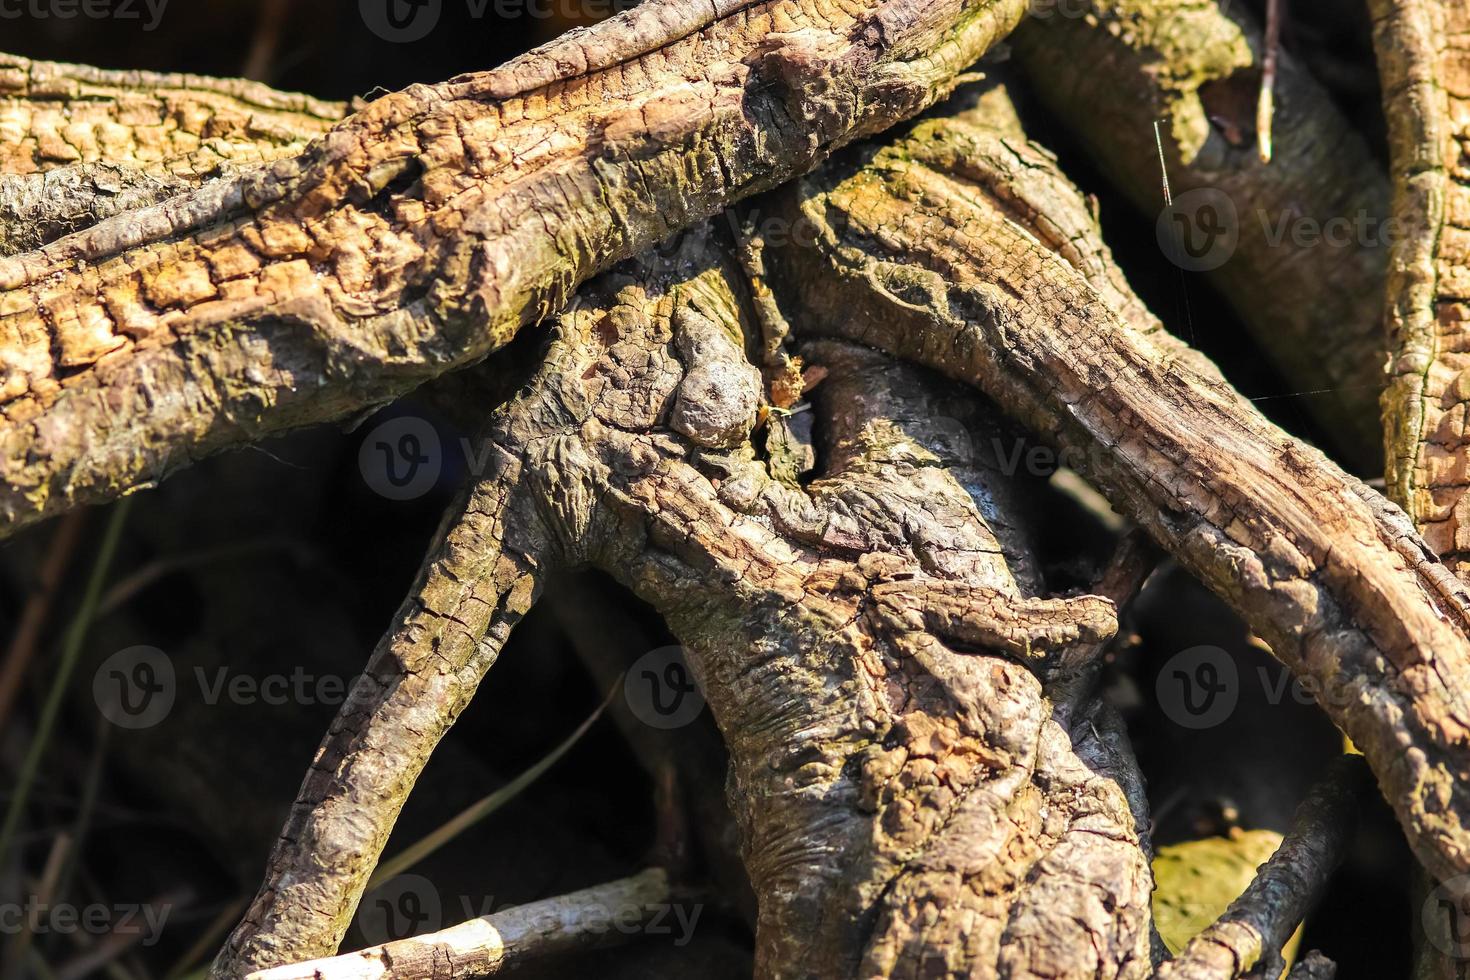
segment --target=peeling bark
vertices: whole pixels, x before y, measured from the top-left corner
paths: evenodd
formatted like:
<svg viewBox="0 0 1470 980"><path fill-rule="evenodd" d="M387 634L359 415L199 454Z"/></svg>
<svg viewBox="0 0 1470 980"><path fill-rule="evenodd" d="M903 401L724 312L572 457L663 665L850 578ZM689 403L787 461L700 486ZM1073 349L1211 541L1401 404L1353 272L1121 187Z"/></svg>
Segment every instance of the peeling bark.
<svg viewBox="0 0 1470 980"><path fill-rule="evenodd" d="M697 9L679 0L653 0L593 28L577 31L495 70L411 88L369 104L298 154L116 217L0 263L0 513L5 531L82 501L106 499L202 455L291 427L358 412L500 347L522 326L560 310L586 277L743 197L811 169L836 147L881 130L929 105L1023 14L1023 0L875 0L849 7L737 0Z"/></svg>

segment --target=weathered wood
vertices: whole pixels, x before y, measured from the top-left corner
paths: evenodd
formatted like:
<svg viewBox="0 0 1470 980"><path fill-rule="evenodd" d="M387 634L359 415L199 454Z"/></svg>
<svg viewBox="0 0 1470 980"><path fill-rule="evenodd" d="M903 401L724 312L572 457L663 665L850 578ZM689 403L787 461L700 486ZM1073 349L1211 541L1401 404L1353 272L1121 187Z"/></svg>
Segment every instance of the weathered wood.
<svg viewBox="0 0 1470 980"><path fill-rule="evenodd" d="M1183 224L1200 251L1182 256L1190 268L1202 270L1238 312L1253 338L1304 396L1301 404L1321 420L1335 446L1355 465L1376 473L1380 442L1377 401L1385 384L1383 340L1378 316L1389 244L1399 231L1389 218L1387 185L1378 162L1321 85L1285 50L1278 57L1274 89L1274 139L1270 163L1260 160L1254 118L1266 44L1246 4L1184 0L1079 0L1026 23L1016 34L1017 57L1042 101L1081 141L1114 183L1166 238ZM1157 124L1175 208L1166 208L1155 128Z"/></svg>
<svg viewBox="0 0 1470 980"><path fill-rule="evenodd" d="M1068 239L1001 161L1020 156L1033 171L1054 166L1043 153L994 138L963 120L923 123L906 140L794 185L784 196L790 218L805 221L810 247L790 246L767 257L787 295L805 311L803 328L877 346L978 386L1015 417L1067 452L1071 463L1183 564L1226 599L1296 674L1314 684L1323 708L1365 753L1421 861L1446 879L1470 871L1470 607L1464 587L1429 554L1403 513L1313 449L1277 430L1228 387L1125 322L1054 248Z"/></svg>
<svg viewBox="0 0 1470 980"><path fill-rule="evenodd" d="M246 980L461 980L496 975L539 958L631 940L648 924L661 921L668 912L671 893L666 872L652 869L635 876L496 912L429 934L392 942L333 957L313 960L251 973Z"/></svg>
<svg viewBox="0 0 1470 980"><path fill-rule="evenodd" d="M676 0L654 0L591 28L580 30L498 68L387 96L366 106L298 154L204 184L154 206L121 214L26 253L0 259L0 534L79 502L103 499L158 478L190 459L294 426L344 417L488 354L525 326L561 309L586 277L741 198L812 168L836 147L885 128L929 105L1024 13L1024 0L871 0L848 6L726 0L706 8Z"/></svg>
<svg viewBox="0 0 1470 980"><path fill-rule="evenodd" d="M1470 10L1463 3L1434 0L1374 0L1375 40L1389 128L1395 220L1404 230L1391 251L1386 314L1391 350L1391 385L1383 396L1389 494L1406 508L1434 552L1462 577L1470 576L1470 439L1465 435L1470 363L1470 171L1465 154L1470 142Z"/></svg>

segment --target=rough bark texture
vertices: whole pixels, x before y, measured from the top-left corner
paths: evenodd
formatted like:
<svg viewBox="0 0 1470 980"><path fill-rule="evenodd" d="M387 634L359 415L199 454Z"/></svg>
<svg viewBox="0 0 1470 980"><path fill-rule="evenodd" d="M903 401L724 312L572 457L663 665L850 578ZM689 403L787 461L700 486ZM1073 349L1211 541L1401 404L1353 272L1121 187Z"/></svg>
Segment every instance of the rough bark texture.
<svg viewBox="0 0 1470 980"><path fill-rule="evenodd" d="M1402 513L1316 451L1276 430L1229 388L1119 318L1056 248L1068 241L997 160L1019 157L1030 171L1052 167L1046 156L961 121L925 123L891 148L858 156L785 194L791 214L808 222L813 246L785 248L775 255L776 278L807 313L808 327L890 350L980 387L1008 412L1071 454L1073 464L1189 569L1229 601L1293 671L1320 686L1322 707L1365 753L1421 860L1446 879L1470 870L1470 607L1463 586L1429 554Z"/></svg>
<svg viewBox="0 0 1470 980"><path fill-rule="evenodd" d="M990 423L968 397L863 350L828 343L805 353L833 370L819 411L829 470L808 492L771 480L750 441L763 395L760 374L744 353L761 334L736 262L699 231L665 255L653 254L592 284L564 318L537 379L498 415L491 431L520 434L534 454L520 470L541 475L538 509L566 558L601 565L659 608L685 644L732 752L731 794L760 907L758 969L762 976L958 975L1004 969L1019 977L1143 976L1150 970L1149 889L1142 787L1119 723L1091 692L1087 672L1044 683L1062 665L1082 669L1116 628L1111 604L1101 597L1032 598L1007 568L1009 555L1027 586L1037 585L1015 518L1006 514L1006 481L989 478L935 415L981 427L963 442L983 445ZM333 938L272 943L270 956L319 956ZM1131 560L1106 582L1124 593L1140 576ZM225 976L270 960L255 956L220 969ZM296 856L295 876L329 874ZM353 841L369 863L377 841Z"/></svg>
<svg viewBox="0 0 1470 980"><path fill-rule="evenodd" d="M802 354L830 371L817 400L827 471L804 492L776 483L752 457L753 401L731 413L730 388L758 381L741 350L759 326L741 300L731 261L691 266L687 259L645 267L572 316L613 342L590 372L626 405L629 392L644 392L621 419L592 407L592 415L613 424L590 444L586 487L606 486L611 511L624 522L595 559L660 609L685 645L732 753L731 794L759 907L758 972L763 976L960 976L1001 971L1017 976L1134 976L1149 970L1148 878L1138 777L1116 722L1078 678L1047 695L1039 674L1091 657L1115 627L1109 605L1099 598L1033 599L1011 575L1006 556L1027 567L1019 541L999 542L981 518L1005 489L957 451L954 428L934 426L935 416L983 421L963 404L938 402L934 384L860 349L818 344ZM673 363L633 353L671 345L681 354Z"/></svg>
<svg viewBox="0 0 1470 980"><path fill-rule="evenodd" d="M1386 493L1408 512L1428 545L1464 581L1470 574L1470 498L1470 439L1466 439L1466 402L1470 347L1465 323L1470 320L1470 171L1465 162L1470 142L1470 11L1462 4L1432 0L1373 0L1374 36L1389 134L1394 219L1404 232L1391 248L1385 307L1391 380L1382 398L1385 438ZM1450 953L1462 946L1451 931L1457 919L1447 914L1425 922L1415 941L1415 976L1423 980L1448 980L1464 975L1465 962ZM1436 882L1422 872L1414 875L1411 893L1415 907L1435 902Z"/></svg>
<svg viewBox="0 0 1470 980"><path fill-rule="evenodd" d="M1470 440L1466 434L1466 407L1470 391L1470 229L1470 29L1470 10L1462 3L1433 0L1374 0L1375 38L1389 126L1394 186L1394 215L1407 232L1393 247L1388 286L1387 319L1392 348L1391 385L1384 395L1388 493L1408 510L1430 547L1462 578L1470 573L1470 496Z"/></svg>
<svg viewBox="0 0 1470 980"><path fill-rule="evenodd" d="M1204 0L1084 0L1028 22L1016 34L1015 48L1030 80L1048 108L1067 124L1137 208L1169 232L1154 125L1159 124L1173 198L1191 234L1203 247L1212 215L1238 236L1228 257L1208 274L1287 377L1310 393L1305 401L1350 459L1370 472L1376 471L1379 441L1377 399L1385 383L1383 346L1376 311L1382 304L1388 209L1387 182L1361 139L1321 87L1285 50L1279 57L1275 82L1275 136L1271 163L1259 160L1254 120L1263 54L1262 33L1244 4ZM1293 233L1298 220L1357 222L1364 230L1348 232L1346 240L1299 244ZM1212 196L1188 198L1189 192L1207 190Z"/></svg>
<svg viewBox="0 0 1470 980"><path fill-rule="evenodd" d="M812 168L837 146L884 128L928 105L1022 15L1022 0L874 0L849 7L735 0L700 9L677 0L655 0L587 30L577 31L498 69L386 96L341 123L299 155L203 186L0 262L0 515L7 530L80 501L105 499L200 455L289 427L357 412L501 346L519 327L557 311L586 277L739 199Z"/></svg>
<svg viewBox="0 0 1470 980"><path fill-rule="evenodd" d="M492 465L452 510L412 592L323 744L249 911L214 965L221 979L334 953L414 780L554 567L594 565L657 607L683 642L731 751L730 793L758 906L757 969L762 977L1147 977L1159 954L1149 917L1149 840L1141 778L1119 721L1095 694L1096 662L1148 564L1126 548L1090 595L1048 596L1028 540L1027 488L992 450L1007 432L990 402L852 342L876 346L976 387L1073 456L1065 459L1243 614L1287 664L1325 690L1324 707L1365 752L1423 862L1443 878L1470 871L1470 600L1389 503L1265 421L1142 306L1111 261L1086 204L993 89L957 118L924 122L887 149L864 148L771 201L796 234L767 242L760 206L736 214L739 241L700 219L925 106L1020 14L1017 0L878 0L839 10L788 0L696 10L675 0L655 0L499 69L383 98L298 152L287 137L340 111L207 80L144 79L136 117L124 82L87 69L24 68L95 88L96 107L59 97L75 133L36 108L52 96L28 87L12 100L26 128L0 206L41 217L5 239L35 250L0 260L0 470L5 528L131 487L190 456L358 410L494 350L523 325L565 306L534 378L490 415L482 439ZM1207 173L1206 79L1233 78L1248 43L1232 33L1173 99L1175 164ZM1250 192L1316 194L1300 175L1323 161L1294 141L1286 91L1320 96L1283 64L1279 185L1252 169ZM244 104L280 122L282 138L244 124L209 144L210 111L231 120ZM1360 180L1358 150L1332 143L1342 186ZM1098 33L1126 41L1119 77L1139 76L1131 29ZM1209 31L1235 26L1195 4Z"/></svg>
<svg viewBox="0 0 1470 980"><path fill-rule="evenodd" d="M255 900L214 963L214 975L227 977L336 951L404 801L435 746L465 706L514 626L530 608L555 557L530 497L522 489L521 446L498 447L490 458L491 474L452 509L413 590L340 711L305 778Z"/></svg>

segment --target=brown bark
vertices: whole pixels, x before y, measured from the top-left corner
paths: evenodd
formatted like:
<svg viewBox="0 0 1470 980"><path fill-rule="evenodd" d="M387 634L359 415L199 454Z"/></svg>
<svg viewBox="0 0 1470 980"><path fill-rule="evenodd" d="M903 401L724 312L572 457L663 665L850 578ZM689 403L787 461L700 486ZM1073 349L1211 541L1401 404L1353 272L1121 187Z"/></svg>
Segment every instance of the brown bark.
<svg viewBox="0 0 1470 980"><path fill-rule="evenodd" d="M1265 421L1141 305L1112 262L1082 198L1024 134L995 90L959 118L926 122L887 149L863 148L777 199L797 237L765 243L760 214L746 211L749 241L727 242L713 223L650 251L665 234L816 165L832 150L920 109L1015 18L1019 4L876 0L853 13L788 2L693 9L656 1L502 68L374 102L304 151L200 180L199 147L173 134L159 160L83 160L0 187L49 224L22 229L32 245L78 221L92 226L0 264L0 339L10 367L1 434L8 528L153 477L174 451L193 455L356 410L488 353L620 256L641 255L580 288L532 381L492 414L483 435L495 464L452 511L416 585L309 771L257 898L214 966L221 978L333 953L415 778L553 567L598 565L657 607L683 641L732 753L731 796L758 905L760 976L1148 976L1154 966L1142 782L1120 724L1093 691L1095 664L1145 566L1126 550L1090 596L1046 596L1027 538L1021 480L984 447L1003 429L989 403L849 341L870 343L977 387L1056 444L1131 517L1236 606L1291 667L1329 693L1323 705L1365 751L1423 861L1445 877L1467 870L1470 601L1386 501ZM776 410L792 407L794 354L827 374L814 397L815 447ZM214 83L150 81L144 89L187 89L183 102L267 98ZM1308 162L1283 134L1274 164L1292 179ZM126 201L97 204L98 180L117 179ZM247 128L239 155L268 152Z"/></svg>
<svg viewBox="0 0 1470 980"><path fill-rule="evenodd" d="M875 0L849 7L736 0L698 9L678 0L656 0L495 69L382 97L297 154L221 179L0 261L0 517L5 531L82 501L106 499L201 455L290 427L358 412L500 347L521 327L560 309L586 277L739 199L812 168L836 147L884 128L928 105L1022 15L1022 0Z"/></svg>
<svg viewBox="0 0 1470 980"><path fill-rule="evenodd" d="M1463 578L1470 549L1470 442L1465 435L1466 417L1467 323L1470 319L1470 170L1463 150L1470 139L1470 67L1465 60L1470 39L1470 10L1460 3L1431 0L1374 0L1375 40L1389 125L1395 219L1404 230L1392 249L1386 310L1391 346L1391 385L1383 396L1389 494L1408 511L1433 551Z"/></svg>
<svg viewBox="0 0 1470 980"><path fill-rule="evenodd" d="M1009 413L1067 452L1068 461L1189 569L1229 601L1291 670L1315 684L1323 707L1366 755L1421 861L1445 878L1470 871L1470 782L1470 605L1462 585L1430 556L1401 512L1311 448L1281 433L1221 382L1133 327L1104 302L1057 249L1069 239L999 161L1018 156L1031 171L1052 167L1049 158L959 121L924 123L898 145L855 159L849 168L800 181L786 197L789 216L806 221L812 248L788 247L777 255L778 279L807 313L806 328L878 346L980 387Z"/></svg>
<svg viewBox="0 0 1470 980"><path fill-rule="evenodd" d="M478 683L497 657L512 627L531 607L555 558L531 499L520 485L526 477L516 448L496 448L489 477L452 510L407 600L343 705L304 780L253 904L215 961L215 976L240 976L252 970L332 953L343 935L402 806L433 749L468 702Z"/></svg>
<svg viewBox="0 0 1470 980"><path fill-rule="evenodd" d="M1223 233L1187 267L1202 270L1237 311L1254 338L1277 364L1347 458L1370 473L1377 471L1379 436L1377 400L1386 382L1380 320L1386 253L1395 229L1383 222L1389 213L1386 181L1365 145L1320 84L1286 51L1279 52L1274 83L1274 139L1270 163L1260 160L1254 119L1266 45L1261 30L1244 4L1170 0L1082 0L1055 14L1031 20L1015 35L1018 57L1047 108L1067 124L1121 192L1167 236L1182 223L1203 249L1216 220ZM1174 207L1166 208L1154 124L1159 127ZM1295 231L1304 220L1319 230L1335 229L1338 238L1298 238Z"/></svg>
<svg viewBox="0 0 1470 980"><path fill-rule="evenodd" d="M832 447L828 473L806 493L771 481L751 445L761 378L742 352L760 331L736 263L702 233L593 283L564 318L538 377L490 424L497 439L521 439L522 473L539 475L534 494L557 553L606 568L659 608L683 640L732 752L733 802L759 907L759 971L762 976L958 975L1004 968L1019 976L1144 976L1150 968L1147 855L1141 782L1117 721L1091 692L1086 671L1043 683L1058 664L1077 664L1115 629L1111 604L1101 597L1031 598L1007 567L1030 567L1020 528L1005 509L1006 481L955 454L954 429L929 423L936 410L989 428L967 399L861 349L827 343L804 353L833 371L818 409ZM362 879L315 863L311 854L350 840L355 858L370 866L380 842L351 837L348 814L320 808L313 848L278 852L273 873L356 897ZM329 951L336 935L326 922L314 938L269 926L249 943L250 956L217 963L220 976ZM1140 578L1138 560L1127 556L1104 583L1122 593ZM242 935L284 917L268 911L281 901L267 890ZM957 615L912 623L901 596ZM991 638L1031 666L976 644ZM992 517L1001 541L982 523L981 508Z"/></svg>

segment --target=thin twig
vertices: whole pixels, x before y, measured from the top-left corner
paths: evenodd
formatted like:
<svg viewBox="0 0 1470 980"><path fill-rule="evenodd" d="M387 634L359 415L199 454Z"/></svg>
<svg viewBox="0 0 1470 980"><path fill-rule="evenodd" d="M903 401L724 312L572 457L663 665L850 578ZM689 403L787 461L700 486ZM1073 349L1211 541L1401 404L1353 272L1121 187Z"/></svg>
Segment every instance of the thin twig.
<svg viewBox="0 0 1470 980"><path fill-rule="evenodd" d="M622 689L622 678L620 676L603 701L567 738L547 754L503 786L470 806L392 858L380 864L364 890L369 891L407 870L516 797L547 771L587 733Z"/></svg>
<svg viewBox="0 0 1470 980"><path fill-rule="evenodd" d="M61 581L75 551L85 519L85 511L78 510L65 516L48 543L49 550L41 566L35 589L27 599L22 614L0 670L0 731L4 728L22 680L38 646L38 641Z"/></svg>
<svg viewBox="0 0 1470 980"><path fill-rule="evenodd" d="M1274 112L1274 89L1280 41L1281 0L1267 0L1266 25L1264 44L1262 79L1258 102L1256 123L1259 158L1264 163L1270 163L1272 156L1272 131Z"/></svg>
<svg viewBox="0 0 1470 980"><path fill-rule="evenodd" d="M22 817L43 756L61 709L71 675L80 657L82 645L95 614L103 587L133 498L125 496L114 506L80 606L67 634L60 662L6 813L4 823L0 827L0 858L8 851Z"/></svg>
<svg viewBox="0 0 1470 980"><path fill-rule="evenodd" d="M1360 797L1373 783L1362 756L1346 755L1336 760L1299 806L1288 835L1245 890L1215 923L1193 938L1175 958L1159 966L1155 980L1233 980L1256 971L1265 976L1278 976L1283 968L1279 953L1322 891L1331 874L1344 857L1353 836Z"/></svg>
<svg viewBox="0 0 1470 980"><path fill-rule="evenodd" d="M246 976L248 980L435 980L490 976L534 958L625 940L637 934L658 910L666 909L671 893L665 871L651 868L635 876L473 919L441 931L372 947L357 952L259 971Z"/></svg>

